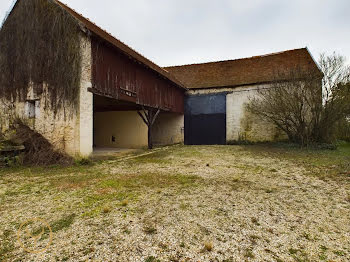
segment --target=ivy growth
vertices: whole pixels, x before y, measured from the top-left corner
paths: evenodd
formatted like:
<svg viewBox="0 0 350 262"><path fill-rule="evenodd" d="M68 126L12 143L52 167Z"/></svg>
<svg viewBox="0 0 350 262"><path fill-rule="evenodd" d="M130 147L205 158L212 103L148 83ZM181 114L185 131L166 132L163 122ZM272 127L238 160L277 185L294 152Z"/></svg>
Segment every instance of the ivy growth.
<svg viewBox="0 0 350 262"><path fill-rule="evenodd" d="M55 114L62 109L65 111L68 107L76 109L77 105L81 74L80 30L78 22L67 12L52 0L19 0L15 6L11 14L2 26L0 33L0 99L14 100L24 101L27 95L30 86L32 85L37 94L47 93L47 99L43 99L46 108L48 105Z"/></svg>

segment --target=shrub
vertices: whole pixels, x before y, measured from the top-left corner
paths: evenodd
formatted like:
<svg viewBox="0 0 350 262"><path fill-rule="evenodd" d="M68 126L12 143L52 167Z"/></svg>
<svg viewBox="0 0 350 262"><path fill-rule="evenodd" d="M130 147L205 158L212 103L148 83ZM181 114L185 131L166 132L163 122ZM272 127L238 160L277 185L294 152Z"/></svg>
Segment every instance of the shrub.
<svg viewBox="0 0 350 262"><path fill-rule="evenodd" d="M73 159L65 153L55 150L52 144L45 138L40 134L30 128L20 120L16 120L14 125L10 128L15 131L9 141L15 141L16 144L22 144L25 148L22 157L23 164L28 165L42 165L65 164L71 164L73 161Z"/></svg>
<svg viewBox="0 0 350 262"><path fill-rule="evenodd" d="M285 133L286 133L290 141L305 146L316 143L335 143L337 136L337 124L350 114L350 84L348 84L350 79L350 67L346 66L344 57L333 54L327 57L322 54L319 64L322 72L313 69L308 70L298 67L288 71L276 72L276 80L269 88L262 88L258 90L258 95L252 98L247 105L247 110L273 124ZM282 81L277 81L279 79L286 79Z"/></svg>

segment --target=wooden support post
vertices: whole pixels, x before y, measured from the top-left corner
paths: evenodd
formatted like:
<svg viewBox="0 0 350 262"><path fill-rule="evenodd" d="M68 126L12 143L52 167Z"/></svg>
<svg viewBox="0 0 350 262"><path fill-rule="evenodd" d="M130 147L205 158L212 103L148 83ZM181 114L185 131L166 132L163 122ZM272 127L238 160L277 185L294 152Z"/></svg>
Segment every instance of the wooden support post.
<svg viewBox="0 0 350 262"><path fill-rule="evenodd" d="M145 110L143 107L143 113L139 111L138 112L139 115L147 126L148 128L148 149L153 149L153 142L152 131L152 127L154 123L160 112L160 111L159 107L157 110L151 109Z"/></svg>

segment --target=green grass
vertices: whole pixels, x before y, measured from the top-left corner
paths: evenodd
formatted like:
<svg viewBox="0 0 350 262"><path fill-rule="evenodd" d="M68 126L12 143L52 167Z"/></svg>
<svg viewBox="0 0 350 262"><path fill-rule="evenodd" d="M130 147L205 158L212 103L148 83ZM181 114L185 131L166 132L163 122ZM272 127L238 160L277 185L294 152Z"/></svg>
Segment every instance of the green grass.
<svg viewBox="0 0 350 262"><path fill-rule="evenodd" d="M331 177L337 177L342 178L342 176L350 177L350 143L343 142L338 144L337 150L305 148L282 146L279 144L270 144L246 146L243 148L254 156L267 157L271 157L292 162L300 166L304 166L311 173L313 172L317 175Z"/></svg>
<svg viewBox="0 0 350 262"><path fill-rule="evenodd" d="M142 174L133 174L127 175L117 176L111 179L104 180L99 184L103 188L112 188L120 190L121 188L132 190L152 189L156 189L174 186L186 187L195 186L197 182L201 181L200 177L193 175L187 175L177 174L171 175L156 173L144 173Z"/></svg>
<svg viewBox="0 0 350 262"><path fill-rule="evenodd" d="M159 262L161 261L157 259L153 256L150 256L146 258L144 262Z"/></svg>
<svg viewBox="0 0 350 262"><path fill-rule="evenodd" d="M75 214L72 214L65 216L58 220L53 222L51 225L51 228L53 233L57 232L66 228L69 228L74 222L74 220L76 216Z"/></svg>
<svg viewBox="0 0 350 262"><path fill-rule="evenodd" d="M15 248L14 244L14 240L15 238L14 233L8 230L5 230L1 236L0 234L0 260L1 262L3 258L5 262L6 260L11 258L11 253L14 249Z"/></svg>

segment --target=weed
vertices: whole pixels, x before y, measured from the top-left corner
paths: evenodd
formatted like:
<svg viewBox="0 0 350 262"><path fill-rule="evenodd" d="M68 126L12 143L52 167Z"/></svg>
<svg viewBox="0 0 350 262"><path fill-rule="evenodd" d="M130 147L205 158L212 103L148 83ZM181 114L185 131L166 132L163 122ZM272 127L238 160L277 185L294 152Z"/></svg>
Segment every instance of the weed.
<svg viewBox="0 0 350 262"><path fill-rule="evenodd" d="M180 209L182 210L186 210L191 206L187 203L181 203L180 205Z"/></svg>
<svg viewBox="0 0 350 262"><path fill-rule="evenodd" d="M148 224L149 225L145 225L143 229L145 233L151 235L151 234L155 234L157 233L157 229L152 225Z"/></svg>
<svg viewBox="0 0 350 262"><path fill-rule="evenodd" d="M89 166L93 165L93 161L91 159L87 158L79 158L75 160L75 164L79 166L79 165L82 166Z"/></svg>
<svg viewBox="0 0 350 262"><path fill-rule="evenodd" d="M260 226L260 224L257 218L253 217L254 218L251 218L252 223L258 226Z"/></svg>
<svg viewBox="0 0 350 262"><path fill-rule="evenodd" d="M207 241L204 243L204 247L206 251L211 252L213 249L213 243L209 241Z"/></svg>
<svg viewBox="0 0 350 262"><path fill-rule="evenodd" d="M304 238L307 240L311 240L311 237L309 233L305 232L304 232L302 236Z"/></svg>
<svg viewBox="0 0 350 262"><path fill-rule="evenodd" d="M254 235L252 235L249 237L252 244L255 245L257 244L257 240L261 239L259 238L261 237Z"/></svg>
<svg viewBox="0 0 350 262"><path fill-rule="evenodd" d="M121 206L122 206L124 207L128 205L129 201L125 199L121 201Z"/></svg>
<svg viewBox="0 0 350 262"><path fill-rule="evenodd" d="M350 203L350 195L348 196L347 196L345 200Z"/></svg>
<svg viewBox="0 0 350 262"><path fill-rule="evenodd" d="M157 259L153 256L150 256L146 258L144 262L159 262L161 261Z"/></svg>
<svg viewBox="0 0 350 262"><path fill-rule="evenodd" d="M162 243L158 243L160 244L158 245L161 249L166 250L168 249L168 246L164 243L160 242Z"/></svg>
<svg viewBox="0 0 350 262"><path fill-rule="evenodd" d="M288 250L290 255L294 255L298 253L300 251L297 249L291 248Z"/></svg>
<svg viewBox="0 0 350 262"><path fill-rule="evenodd" d="M103 209L103 213L108 214L106 213L110 213L112 210L113 209L109 206L105 206Z"/></svg>
<svg viewBox="0 0 350 262"><path fill-rule="evenodd" d="M328 250L328 248L326 246L322 245L321 244L320 249L324 252Z"/></svg>
<svg viewBox="0 0 350 262"><path fill-rule="evenodd" d="M254 253L253 253L251 248L247 249L246 249L244 253L244 255L247 259L248 258L254 259L255 257Z"/></svg>
<svg viewBox="0 0 350 262"><path fill-rule="evenodd" d="M332 252L338 256L345 256L345 252L340 250L336 250L338 251L334 251Z"/></svg>

